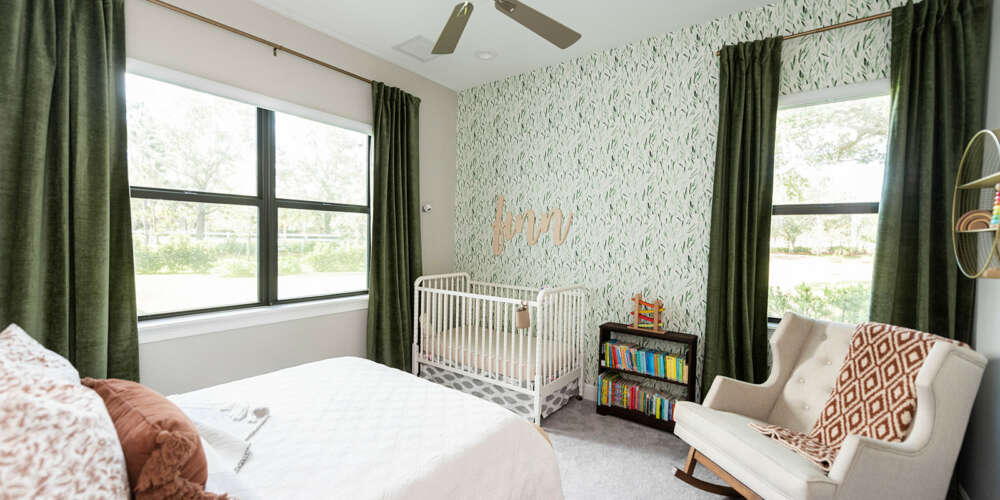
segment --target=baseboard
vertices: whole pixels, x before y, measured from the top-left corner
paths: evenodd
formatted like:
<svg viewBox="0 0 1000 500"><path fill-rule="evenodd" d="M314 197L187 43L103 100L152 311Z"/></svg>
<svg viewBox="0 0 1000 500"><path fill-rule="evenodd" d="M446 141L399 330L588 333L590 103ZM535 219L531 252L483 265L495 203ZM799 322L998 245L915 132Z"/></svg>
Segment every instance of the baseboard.
<svg viewBox="0 0 1000 500"><path fill-rule="evenodd" d="M583 393L583 398L589 401L597 401L597 390L596 385L586 384L582 387L584 388Z"/></svg>

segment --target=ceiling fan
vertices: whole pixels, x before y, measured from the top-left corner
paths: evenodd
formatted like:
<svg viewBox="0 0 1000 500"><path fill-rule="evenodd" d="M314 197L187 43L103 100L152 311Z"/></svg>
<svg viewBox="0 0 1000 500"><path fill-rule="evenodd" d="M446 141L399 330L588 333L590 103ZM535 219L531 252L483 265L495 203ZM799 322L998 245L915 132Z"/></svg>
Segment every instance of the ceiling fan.
<svg viewBox="0 0 1000 500"><path fill-rule="evenodd" d="M580 38L581 34L516 0L493 0L496 9L558 47L565 50ZM449 54L453 53L468 21L473 11L473 2L466 1L456 5L447 22L432 51L433 54Z"/></svg>

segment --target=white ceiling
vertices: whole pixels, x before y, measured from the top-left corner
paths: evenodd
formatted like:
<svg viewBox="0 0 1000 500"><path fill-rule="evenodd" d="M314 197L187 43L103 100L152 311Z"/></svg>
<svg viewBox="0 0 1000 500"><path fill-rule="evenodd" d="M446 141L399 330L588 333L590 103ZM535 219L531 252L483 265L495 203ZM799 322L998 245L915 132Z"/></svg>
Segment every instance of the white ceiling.
<svg viewBox="0 0 1000 500"><path fill-rule="evenodd" d="M458 0L252 0L258 4L453 89L460 90L578 57L606 48L618 47L686 26L710 21L728 14L769 4L772 0L523 0L530 6L580 32L584 36L566 51L557 48L496 10L492 0L473 1L475 8L455 53L438 57L428 62L422 62L392 48L417 36L435 41ZM478 59L474 53L484 50L496 52L498 56L489 62Z"/></svg>

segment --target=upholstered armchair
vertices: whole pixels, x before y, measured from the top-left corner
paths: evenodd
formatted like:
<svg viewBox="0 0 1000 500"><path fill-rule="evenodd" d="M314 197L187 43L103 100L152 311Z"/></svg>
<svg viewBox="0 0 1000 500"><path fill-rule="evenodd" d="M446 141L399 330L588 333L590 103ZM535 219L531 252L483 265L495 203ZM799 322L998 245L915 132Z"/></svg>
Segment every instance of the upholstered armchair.
<svg viewBox="0 0 1000 500"><path fill-rule="evenodd" d="M755 498L801 500L818 499L884 500L897 498L939 500L945 496L986 361L982 355L947 342L934 343L916 377L916 411L912 426L904 441L892 443L849 434L827 473L803 456L749 427L748 423L769 423L808 434L830 395L846 355L855 326L810 319L789 313L783 318L771 339L772 364L769 379L759 386L717 376L701 405L689 402L677 403L675 434L691 446L687 464L674 475L707 491ZM691 475L697 463L706 466L730 486L720 486L699 480Z"/></svg>

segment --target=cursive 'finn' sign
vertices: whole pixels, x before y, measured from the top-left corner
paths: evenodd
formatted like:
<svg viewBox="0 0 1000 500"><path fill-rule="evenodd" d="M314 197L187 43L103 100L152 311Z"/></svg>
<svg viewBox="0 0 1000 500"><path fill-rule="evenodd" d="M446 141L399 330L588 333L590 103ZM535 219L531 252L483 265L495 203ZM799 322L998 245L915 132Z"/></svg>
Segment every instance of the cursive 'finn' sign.
<svg viewBox="0 0 1000 500"><path fill-rule="evenodd" d="M553 242L557 246L563 244L567 238L572 225L573 213L567 215L565 228L563 228L563 212L557 208L548 213L541 214L537 219L534 211L528 210L515 217L512 213L504 213L504 198L501 194L497 200L495 220L493 226L493 253L498 256L502 254L505 246L505 242L513 239L515 235L524 231L529 246L534 246L545 232L551 228Z"/></svg>

